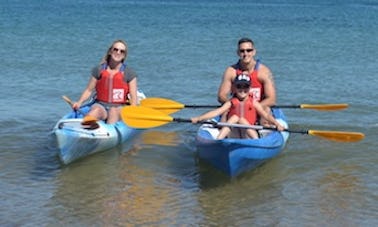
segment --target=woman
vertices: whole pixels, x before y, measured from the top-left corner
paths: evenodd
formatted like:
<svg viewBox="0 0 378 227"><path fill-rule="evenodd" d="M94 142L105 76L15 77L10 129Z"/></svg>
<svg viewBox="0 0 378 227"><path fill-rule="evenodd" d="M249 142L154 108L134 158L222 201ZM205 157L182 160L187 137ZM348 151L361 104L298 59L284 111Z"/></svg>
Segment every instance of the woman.
<svg viewBox="0 0 378 227"><path fill-rule="evenodd" d="M77 109L96 92L96 103L93 104L89 112L84 118L82 124L91 124L98 120L104 120L110 124L117 122L120 118L120 111L122 106L127 103L131 105L137 105L137 74L124 63L127 56L128 51L126 42L122 40L115 40L108 49L100 64L92 69L92 74L86 88L83 92L79 100L73 104L73 108Z"/></svg>

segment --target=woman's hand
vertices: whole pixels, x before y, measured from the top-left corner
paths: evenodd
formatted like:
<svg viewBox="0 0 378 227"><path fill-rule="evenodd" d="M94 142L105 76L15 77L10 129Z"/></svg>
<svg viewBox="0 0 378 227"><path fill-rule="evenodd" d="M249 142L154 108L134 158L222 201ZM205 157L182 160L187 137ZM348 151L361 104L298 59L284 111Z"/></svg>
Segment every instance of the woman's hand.
<svg viewBox="0 0 378 227"><path fill-rule="evenodd" d="M75 110L79 109L81 105L79 102L75 102L74 104L73 102L72 108Z"/></svg>

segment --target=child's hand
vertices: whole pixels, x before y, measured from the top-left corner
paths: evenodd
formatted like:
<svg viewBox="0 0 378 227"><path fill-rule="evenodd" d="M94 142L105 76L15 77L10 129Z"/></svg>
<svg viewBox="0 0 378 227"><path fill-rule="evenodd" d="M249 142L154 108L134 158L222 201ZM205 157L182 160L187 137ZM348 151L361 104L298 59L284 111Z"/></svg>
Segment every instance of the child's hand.
<svg viewBox="0 0 378 227"><path fill-rule="evenodd" d="M194 124L199 122L199 118L198 117L195 117L191 118L192 123L194 123Z"/></svg>
<svg viewBox="0 0 378 227"><path fill-rule="evenodd" d="M284 131L285 129L279 122L277 125L276 123L277 130L280 131Z"/></svg>

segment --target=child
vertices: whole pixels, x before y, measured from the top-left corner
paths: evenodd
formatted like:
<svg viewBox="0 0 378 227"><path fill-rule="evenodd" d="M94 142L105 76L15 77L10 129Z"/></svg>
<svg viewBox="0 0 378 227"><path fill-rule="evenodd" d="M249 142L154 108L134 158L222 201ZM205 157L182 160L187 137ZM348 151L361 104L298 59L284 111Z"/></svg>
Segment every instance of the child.
<svg viewBox="0 0 378 227"><path fill-rule="evenodd" d="M269 122L275 125L280 132L285 128L270 114L264 110L261 104L257 101L253 99L249 92L250 86L250 80L249 76L245 75L240 75L235 78L232 85L233 93L234 94L232 98L226 102L220 107L216 109L199 116L191 118L193 124L197 122L210 119L228 112L227 117L227 123L234 124L254 125L257 120L257 114L262 117L266 118ZM258 137L256 130L252 129L240 129L240 138L250 138L257 139ZM224 139L229 135L231 131L230 127L222 127L218 136L217 135L217 139Z"/></svg>

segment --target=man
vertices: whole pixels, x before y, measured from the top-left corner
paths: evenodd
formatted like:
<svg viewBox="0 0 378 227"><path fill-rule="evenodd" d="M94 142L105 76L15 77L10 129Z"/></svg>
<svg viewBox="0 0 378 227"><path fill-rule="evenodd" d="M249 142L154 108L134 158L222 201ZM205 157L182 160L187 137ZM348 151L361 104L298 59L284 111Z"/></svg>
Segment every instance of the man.
<svg viewBox="0 0 378 227"><path fill-rule="evenodd" d="M239 61L235 64L226 68L225 73L224 71L223 79L218 91L218 101L222 104L228 100L231 93L232 83L237 76L242 74L247 75L251 78L251 84L250 93L253 95L254 99L258 100L265 110L271 111L269 107L275 105L276 101L276 95L274 82L272 73L268 67L262 64L257 60L253 59L256 54L256 49L252 40L248 38L243 38L238 41L237 55L239 56Z"/></svg>

